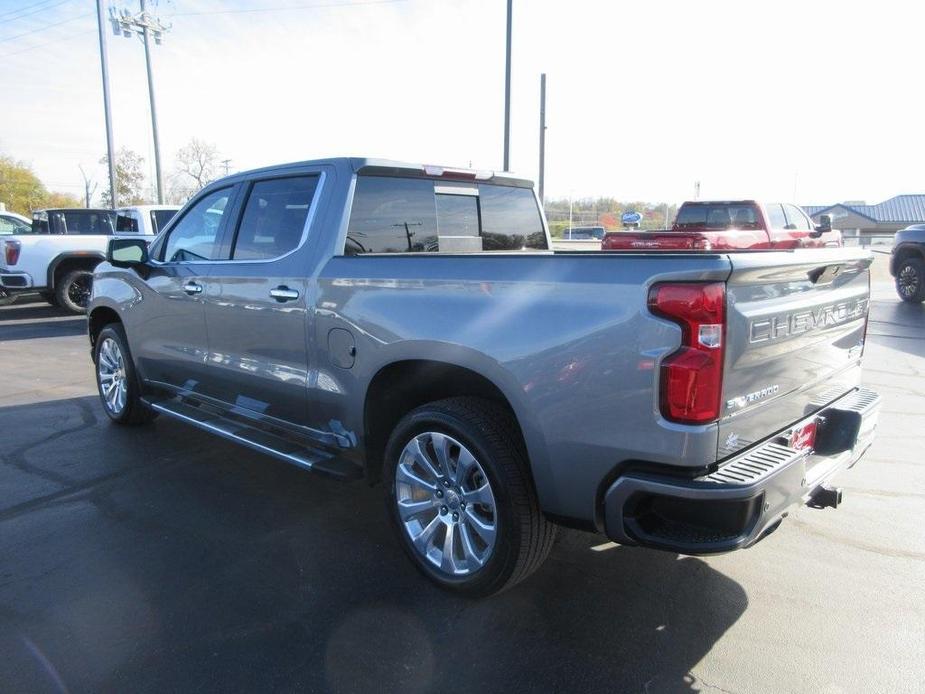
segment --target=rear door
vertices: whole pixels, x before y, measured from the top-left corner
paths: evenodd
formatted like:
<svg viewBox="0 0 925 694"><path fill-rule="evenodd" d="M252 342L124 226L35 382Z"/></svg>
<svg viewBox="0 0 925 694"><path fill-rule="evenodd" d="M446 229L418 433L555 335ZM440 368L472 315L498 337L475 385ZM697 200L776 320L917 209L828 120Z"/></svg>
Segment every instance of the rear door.
<svg viewBox="0 0 925 694"><path fill-rule="evenodd" d="M228 251L223 241L228 214L233 206L236 188L230 185L202 195L189 206L167 235L151 247L152 262L143 286L144 320L135 327L132 339L133 355L143 378L168 390L201 393L206 380L208 348L204 308L205 288L213 263L227 255Z"/></svg>
<svg viewBox="0 0 925 694"><path fill-rule="evenodd" d="M300 425L306 422L309 367L307 299L310 268L303 254L323 177L319 170L253 180L244 184L235 231L231 238L229 259L214 263L203 295L209 346L209 379L203 386L203 393L242 413L250 413Z"/></svg>
<svg viewBox="0 0 925 694"><path fill-rule="evenodd" d="M729 255L734 268L727 284L727 333L718 455L725 457L777 432L816 411L858 385L869 304L869 254L858 249L809 249L792 252L740 253Z"/></svg>

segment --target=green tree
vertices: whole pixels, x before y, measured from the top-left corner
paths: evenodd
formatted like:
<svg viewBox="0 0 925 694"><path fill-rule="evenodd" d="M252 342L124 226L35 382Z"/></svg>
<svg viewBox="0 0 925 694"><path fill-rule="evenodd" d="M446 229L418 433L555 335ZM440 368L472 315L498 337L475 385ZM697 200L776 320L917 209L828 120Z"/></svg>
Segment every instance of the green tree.
<svg viewBox="0 0 925 694"><path fill-rule="evenodd" d="M33 210L42 207L48 191L29 166L10 157L0 155L0 201L6 204L8 210L29 216Z"/></svg>
<svg viewBox="0 0 925 694"><path fill-rule="evenodd" d="M140 205L149 202L144 193L145 184L144 159L141 155L129 149L123 147L118 150L115 163L116 175L117 201L119 205ZM101 196L103 207L113 207L109 188L107 186ZM108 160L105 156L101 158L100 163L108 166Z"/></svg>

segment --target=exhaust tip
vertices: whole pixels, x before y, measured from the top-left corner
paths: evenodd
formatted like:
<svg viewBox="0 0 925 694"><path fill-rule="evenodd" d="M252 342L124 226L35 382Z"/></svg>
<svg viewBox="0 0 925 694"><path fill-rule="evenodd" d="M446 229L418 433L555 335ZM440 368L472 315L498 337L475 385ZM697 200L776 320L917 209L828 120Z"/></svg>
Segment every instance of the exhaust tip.
<svg viewBox="0 0 925 694"><path fill-rule="evenodd" d="M821 487L813 494L809 505L814 508L836 508L842 503L843 495L843 489L839 487L835 488L824 487Z"/></svg>

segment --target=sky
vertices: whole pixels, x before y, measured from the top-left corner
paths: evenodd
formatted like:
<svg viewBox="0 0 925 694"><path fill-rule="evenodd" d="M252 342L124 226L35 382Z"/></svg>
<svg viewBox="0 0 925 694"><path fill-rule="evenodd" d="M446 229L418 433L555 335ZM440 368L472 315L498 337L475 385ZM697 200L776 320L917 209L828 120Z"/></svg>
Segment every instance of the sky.
<svg viewBox="0 0 925 694"><path fill-rule="evenodd" d="M873 203L902 193L925 193L925 111L920 34L925 6L913 2L667 1L514 0L512 79L511 170L535 181L538 170L540 73L547 73L546 197L612 196L621 200L677 203L692 197L697 180L702 198L754 198L823 205L852 199ZM173 171L176 151L194 136L215 144L234 171L277 163L332 156L381 156L401 160L498 170L502 168L505 25L506 0L148 0L171 29L152 55L163 165L167 174ZM0 0L0 152L30 164L50 189L83 194L80 164L103 188L105 138L94 0ZM113 35L107 26L115 143L140 152L153 179L153 148L141 41ZM111 5L137 11L138 3L121 0Z"/></svg>

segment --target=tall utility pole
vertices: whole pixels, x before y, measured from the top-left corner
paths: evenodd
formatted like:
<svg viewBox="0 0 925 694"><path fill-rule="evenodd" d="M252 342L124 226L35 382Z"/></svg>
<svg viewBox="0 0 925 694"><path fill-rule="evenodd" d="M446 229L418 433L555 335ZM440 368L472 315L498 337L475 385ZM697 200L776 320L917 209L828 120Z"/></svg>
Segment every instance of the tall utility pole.
<svg viewBox="0 0 925 694"><path fill-rule="evenodd" d="M108 69L108 54L107 45L103 28L104 22L103 0L96 0L99 37L101 69L104 104L104 112L106 133L110 194L110 201L113 208L117 207L117 193L116 178L115 155L111 117L110 96Z"/></svg>
<svg viewBox="0 0 925 694"><path fill-rule="evenodd" d="M546 124L545 116L546 96L546 74L542 72L540 82L540 124L539 157L538 190L539 198L541 205L544 201L545 160L545 146Z"/></svg>
<svg viewBox="0 0 925 694"><path fill-rule="evenodd" d="M220 162L223 164L224 172L224 176L228 176L229 175L231 159L225 159Z"/></svg>
<svg viewBox="0 0 925 694"><path fill-rule="evenodd" d="M161 44L163 35L171 28L164 24L156 17L146 12L145 0L140 0L140 14L133 15L125 9L118 15L113 13L113 26L117 34L120 30L123 36L130 37L134 34L140 35L143 41L145 57L150 109L151 115L155 165L157 201L160 205L164 203L164 190L161 165L159 139L156 110L150 49L150 39L153 35L156 44Z"/></svg>
<svg viewBox="0 0 925 694"><path fill-rule="evenodd" d="M513 0L507 0L506 56L505 91L504 134L503 171L510 171L510 99L511 77L511 56L512 34L512 4Z"/></svg>
<svg viewBox="0 0 925 694"><path fill-rule="evenodd" d="M96 190L98 184L89 178L81 165L78 166L84 181L85 195L85 207L90 209L92 197Z"/></svg>

